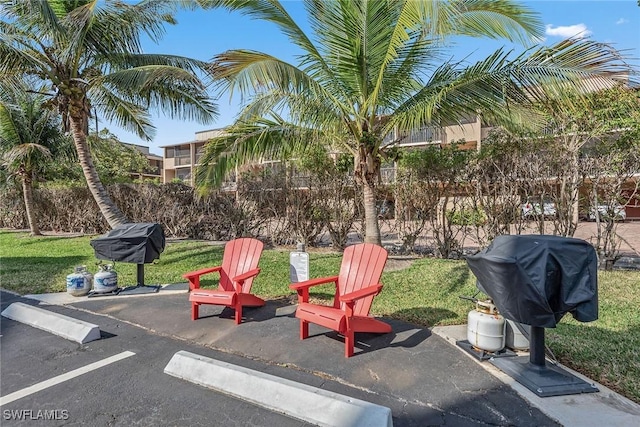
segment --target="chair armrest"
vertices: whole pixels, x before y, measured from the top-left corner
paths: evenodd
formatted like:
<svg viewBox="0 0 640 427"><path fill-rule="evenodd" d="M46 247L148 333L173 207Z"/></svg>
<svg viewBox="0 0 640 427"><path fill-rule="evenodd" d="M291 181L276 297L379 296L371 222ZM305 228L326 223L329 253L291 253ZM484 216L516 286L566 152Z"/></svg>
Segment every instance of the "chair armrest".
<svg viewBox="0 0 640 427"><path fill-rule="evenodd" d="M215 267L207 268L195 271L190 272L183 274L183 278L187 279L189 282L189 290L198 289L200 286L200 276L206 274L214 272L219 272L222 268L220 265Z"/></svg>
<svg viewBox="0 0 640 427"><path fill-rule="evenodd" d="M350 303L356 300L364 298L372 295L376 295L382 290L383 284L376 284L378 285L373 285L359 290L354 292L348 293L340 296L339 298L341 302Z"/></svg>
<svg viewBox="0 0 640 427"><path fill-rule="evenodd" d="M295 283L289 285L290 289L299 291L297 290L307 289L310 287L319 285L332 282L337 282L339 276L331 276L327 277L312 279L306 281Z"/></svg>
<svg viewBox="0 0 640 427"><path fill-rule="evenodd" d="M260 268L256 268L252 270L251 270L240 275L236 276L231 279L234 282L243 282L250 278L255 276L261 272Z"/></svg>
<svg viewBox="0 0 640 427"><path fill-rule="evenodd" d="M261 272L260 268L256 268L249 271L239 275L232 278L231 279L234 285L236 293L241 293L244 282L249 278L257 276Z"/></svg>
<svg viewBox="0 0 640 427"><path fill-rule="evenodd" d="M331 276L327 277L312 279L297 283L290 284L289 286L292 290L296 290L298 295L298 303L307 303L309 300L309 289L310 287L333 282L335 283L337 287L338 276Z"/></svg>
<svg viewBox="0 0 640 427"><path fill-rule="evenodd" d="M188 279L194 277L201 276L201 275L210 273L220 271L222 267L221 266L217 266L215 267L207 268L195 271L190 272L183 274L182 278Z"/></svg>

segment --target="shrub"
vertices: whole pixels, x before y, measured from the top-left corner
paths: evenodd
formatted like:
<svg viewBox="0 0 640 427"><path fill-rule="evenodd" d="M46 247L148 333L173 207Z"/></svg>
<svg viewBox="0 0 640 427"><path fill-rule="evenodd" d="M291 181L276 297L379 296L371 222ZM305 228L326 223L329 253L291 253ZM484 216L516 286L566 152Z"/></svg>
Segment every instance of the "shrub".
<svg viewBox="0 0 640 427"><path fill-rule="evenodd" d="M487 220L486 214L482 211L478 209L468 208L463 208L458 210L452 211L447 211L447 216L452 225L467 226L479 226L484 224Z"/></svg>

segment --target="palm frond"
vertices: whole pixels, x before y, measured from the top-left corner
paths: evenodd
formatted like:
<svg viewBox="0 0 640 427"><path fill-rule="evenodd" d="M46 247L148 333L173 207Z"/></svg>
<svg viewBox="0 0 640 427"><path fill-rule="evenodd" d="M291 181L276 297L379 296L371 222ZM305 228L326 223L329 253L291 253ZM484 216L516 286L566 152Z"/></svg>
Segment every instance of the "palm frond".
<svg viewBox="0 0 640 427"><path fill-rule="evenodd" d="M147 109L163 109L167 116L208 123L217 113L216 107L208 97L205 84L197 75L207 68L205 62L175 55L141 54L141 36L146 35L155 41L164 34L164 25L176 23L173 15L179 4L169 0L148 0L133 4L116 0L52 0L48 1L26 0L23 5L13 1L7 11L12 18L9 22L3 22L0 34L0 71L3 75L28 73L49 81L54 91L65 95L70 83L83 82L82 88L90 95L86 107L95 106L105 111L106 117L144 137L153 133ZM63 102L58 105L64 115L68 105ZM194 1L183 0L182 4L193 7ZM64 101L64 95L56 99Z"/></svg>
<svg viewBox="0 0 640 427"><path fill-rule="evenodd" d="M7 22L14 22L19 19L26 31L39 31L42 38L62 36L62 28L59 21L67 12L66 5L64 0L51 0L47 1L33 0L16 1L6 0L1 3L3 13L7 18ZM56 42L61 40L56 38Z"/></svg>
<svg viewBox="0 0 640 427"><path fill-rule="evenodd" d="M335 101L335 97L316 81L302 70L270 55L254 51L238 50L231 50L216 56L211 65L211 71L213 78L221 82L221 89L229 91L232 96L235 90L245 95L255 92L264 92L272 90L294 93L305 93L310 97L326 97Z"/></svg>
<svg viewBox="0 0 640 427"><path fill-rule="evenodd" d="M205 147L205 151L196 170L196 185L201 192L205 192L220 185L223 181L226 175L240 165L263 160L286 159L297 153L302 153L308 145L312 144L318 133L311 129L299 127L287 122L281 117L275 115L270 118L258 118L250 122L238 122L225 130L226 135L210 140Z"/></svg>
<svg viewBox="0 0 640 427"><path fill-rule="evenodd" d="M44 108L45 98L41 95L27 90L28 82L20 80L16 86L11 88L3 86L3 91L0 97L0 153L9 172L20 174L30 174L40 169L65 142L70 145L61 133L59 119L55 113Z"/></svg>
<svg viewBox="0 0 640 427"><path fill-rule="evenodd" d="M232 11L236 11L251 18L265 21L273 23L296 45L313 56L316 60L321 61L322 57L305 33L292 18L286 10L278 0L198 0L198 3L205 8L222 8Z"/></svg>
<svg viewBox="0 0 640 427"><path fill-rule="evenodd" d="M35 47L30 35L21 29L3 22L0 28L0 74L7 75L19 75L21 71L26 69L37 70L45 73L50 66L50 63L45 55Z"/></svg>
<svg viewBox="0 0 640 427"><path fill-rule="evenodd" d="M324 98L316 97L311 99L303 94L296 94L272 91L258 95L244 108L237 118L237 122L250 123L257 117L265 117L286 115L290 125L302 128L313 129L326 135L339 133L338 129L343 131L344 119L339 110Z"/></svg>
<svg viewBox="0 0 640 427"><path fill-rule="evenodd" d="M497 39L505 39L525 45L541 41L544 33L544 26L537 13L518 3L510 0L458 0L451 3L460 11L455 16L455 31L461 35L477 37L482 36Z"/></svg>
<svg viewBox="0 0 640 427"><path fill-rule="evenodd" d="M514 59L509 58L510 53L500 49L485 59L467 68L460 68L458 64L446 63L441 66L423 88L394 112L393 124L405 128L415 128L427 123L455 123L457 117L480 113L486 118L505 124L512 120L535 122L532 115L526 118L525 111L531 111L535 102L540 102L550 96L560 96L568 89L586 92L596 87L604 88L612 84L614 78L629 69L616 51L607 45L586 40L578 41L563 41L556 45L525 52Z"/></svg>
<svg viewBox="0 0 640 427"><path fill-rule="evenodd" d="M90 89L89 93L93 101L94 106L106 120L113 122L124 129L129 131L147 140L151 140L155 133L155 128L152 123L148 109L127 100L119 96L116 92L108 90L106 86L96 89Z"/></svg>
<svg viewBox="0 0 640 427"><path fill-rule="evenodd" d="M215 105L211 102L201 81L193 74L187 70L171 66L154 65L133 68L114 72L98 78L92 82L95 87L103 85L107 86L109 90L116 91L124 98L134 103L146 106L148 108L158 108L170 117L181 118L205 123L210 122L217 113Z"/></svg>
<svg viewBox="0 0 640 427"><path fill-rule="evenodd" d="M182 69L192 73L196 73L208 70L209 64L205 61L198 60L178 55L158 54L132 54L128 53L116 54L112 53L105 57L99 56L95 56L94 63L103 65L105 74L125 69L148 66L155 66L153 65L174 67Z"/></svg>
<svg viewBox="0 0 640 427"><path fill-rule="evenodd" d="M419 82L416 78L416 69L425 71L430 67L427 65L440 57L440 37L451 30L444 25L450 22L447 18L453 11L446 2L420 2L408 1L398 3L398 10L390 9L376 10L369 13L375 25L370 25L369 29L375 37L367 45L377 47L366 54L373 58L380 58L380 64L374 64L372 71L376 73L373 77L373 90L367 100L367 109L371 108L371 114L375 116L388 107L406 98L419 89ZM393 30L387 33L381 28L387 28ZM423 31L415 31L422 26ZM377 37L382 34L382 38Z"/></svg>
<svg viewBox="0 0 640 427"><path fill-rule="evenodd" d="M176 24L173 14L178 6L176 2L155 0L157 1L144 1L134 4L116 1L109 1L93 5L86 15L76 13L68 15L66 29L71 33L77 35L78 46L90 47L98 54L107 56L111 54L142 54L141 36L145 34L154 42L158 42L166 32L164 24Z"/></svg>
<svg viewBox="0 0 640 427"><path fill-rule="evenodd" d="M29 162L30 163L34 162L36 156L41 156L45 158L51 158L52 156L48 148L42 145L35 143L26 143L11 147L12 148L2 153L2 159L5 164L20 163L27 163L27 169L31 169Z"/></svg>
<svg viewBox="0 0 640 427"><path fill-rule="evenodd" d="M0 105L0 142L3 146L9 141L13 141L20 140L20 136L18 127L18 123L13 119L13 112L11 108L6 104L3 101Z"/></svg>

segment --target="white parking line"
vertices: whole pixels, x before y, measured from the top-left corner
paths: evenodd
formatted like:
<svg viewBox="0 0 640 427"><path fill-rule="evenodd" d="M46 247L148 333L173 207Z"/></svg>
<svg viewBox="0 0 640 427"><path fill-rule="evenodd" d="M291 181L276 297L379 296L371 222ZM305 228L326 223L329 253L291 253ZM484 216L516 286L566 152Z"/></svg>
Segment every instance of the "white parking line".
<svg viewBox="0 0 640 427"><path fill-rule="evenodd" d="M0 406L10 403L14 401L63 382L69 380L86 373L134 355L136 354L130 351L126 351L100 361L88 365L33 385L0 398Z"/></svg>

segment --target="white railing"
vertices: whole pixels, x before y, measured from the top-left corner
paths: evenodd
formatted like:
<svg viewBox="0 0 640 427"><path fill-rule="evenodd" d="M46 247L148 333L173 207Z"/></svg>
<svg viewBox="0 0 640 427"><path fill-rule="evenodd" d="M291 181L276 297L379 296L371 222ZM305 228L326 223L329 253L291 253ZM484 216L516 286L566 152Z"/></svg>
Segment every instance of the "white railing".
<svg viewBox="0 0 640 427"><path fill-rule="evenodd" d="M402 132L394 131L385 136L382 145L383 147L388 145L395 141L399 145L408 145L427 144L441 141L443 136L443 132L442 128L429 126L414 130L410 132Z"/></svg>

